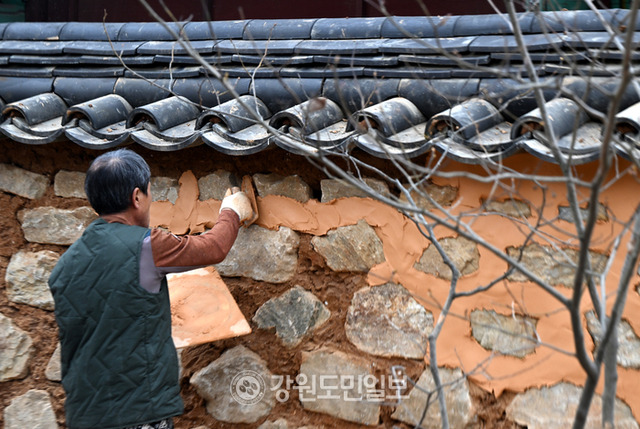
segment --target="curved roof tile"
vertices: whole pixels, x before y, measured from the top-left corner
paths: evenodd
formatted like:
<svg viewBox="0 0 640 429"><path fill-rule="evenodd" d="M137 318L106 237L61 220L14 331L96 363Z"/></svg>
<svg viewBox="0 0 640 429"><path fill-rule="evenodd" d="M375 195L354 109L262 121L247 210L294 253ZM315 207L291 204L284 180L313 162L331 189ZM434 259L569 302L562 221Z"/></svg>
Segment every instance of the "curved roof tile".
<svg viewBox="0 0 640 429"><path fill-rule="evenodd" d="M496 162L522 149L552 163L561 158L575 165L597 159L601 144L601 127L596 115L607 111L611 95L616 89L624 55L620 48L623 37L611 38L603 22L592 11L568 11L518 15L518 22L538 79L545 84L542 94L550 119L543 122L511 24L503 15L276 20L170 23L171 30L187 35L193 49L218 71L189 56L185 44L176 41L160 23L0 23L0 103L4 113L0 131L11 139L26 144L45 144L64 137L86 148L103 149L133 142L155 150L170 151L201 144L223 153L240 156L259 152L274 145L295 153L342 150L352 144L377 157L412 157L434 149L464 163ZM622 97L616 123L615 151L625 158L640 151L640 95L631 84ZM600 15L615 28L640 29L640 21L629 24L627 10L602 10ZM557 153L550 150L541 131L551 127L557 139ZM257 106L263 121L254 120L243 106ZM640 55L631 52L631 70L635 74ZM633 44L640 43L640 32L633 35Z"/></svg>

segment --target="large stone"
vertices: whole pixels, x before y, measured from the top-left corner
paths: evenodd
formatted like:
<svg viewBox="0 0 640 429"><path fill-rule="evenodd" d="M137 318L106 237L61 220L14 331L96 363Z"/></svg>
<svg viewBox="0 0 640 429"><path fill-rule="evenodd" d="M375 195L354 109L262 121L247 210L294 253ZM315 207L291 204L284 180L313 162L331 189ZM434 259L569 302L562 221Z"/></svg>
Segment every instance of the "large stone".
<svg viewBox="0 0 640 429"><path fill-rule="evenodd" d="M259 356L243 346L238 346L226 351L216 360L197 372L191 377L190 382L196 389L199 395L206 400L206 410L217 420L230 423L253 423L269 415L275 404L275 396L272 389L272 375L268 369L264 360Z"/></svg>
<svg viewBox="0 0 640 429"><path fill-rule="evenodd" d="M424 309L410 294L405 288L398 284L388 283L384 285L364 288L355 293L348 311L345 326L347 338L360 350L374 355L387 357L394 356L418 359L423 358L426 352L428 336L433 330L434 320L432 314Z"/></svg>
<svg viewBox="0 0 640 429"><path fill-rule="evenodd" d="M304 203L312 198L312 192L310 186L302 180L299 176L295 175L284 177L274 173L272 174L257 174L253 175L253 180L259 196L264 197L268 195L278 195L287 197Z"/></svg>
<svg viewBox="0 0 640 429"><path fill-rule="evenodd" d="M21 396L14 398L4 412L5 429L57 429L58 426L49 395L45 390L30 390Z"/></svg>
<svg viewBox="0 0 640 429"><path fill-rule="evenodd" d="M280 419L273 421L266 421L259 426L258 425L258 429L289 429L289 425L286 419L280 418Z"/></svg>
<svg viewBox="0 0 640 429"><path fill-rule="evenodd" d="M325 349L312 352L302 352L302 361L299 374L297 378L298 384L299 398L303 407L308 410L327 414L345 420L366 425L378 425L380 412L379 402L367 400L366 393L369 385L375 385L375 378L370 372L370 363L365 360L337 351Z"/></svg>
<svg viewBox="0 0 640 429"><path fill-rule="evenodd" d="M526 218L531 216L531 209L528 203L517 199L506 199L502 201L490 200L483 201L484 210L488 212L501 214L513 218Z"/></svg>
<svg viewBox="0 0 640 429"><path fill-rule="evenodd" d="M79 198L86 199L87 197L84 189L84 185L86 174L82 172L61 170L54 176L54 193L58 196L68 198Z"/></svg>
<svg viewBox="0 0 640 429"><path fill-rule="evenodd" d="M409 192L415 206L423 210L430 210L438 206L447 207L451 205L458 197L458 188L450 185L441 186L433 183L428 183L420 186L419 191L414 189ZM404 192L400 192L399 201L408 202L409 200ZM405 185L405 189L409 189L409 185Z"/></svg>
<svg viewBox="0 0 640 429"><path fill-rule="evenodd" d="M427 429L438 429L442 427L439 401L436 386L429 368L427 368L420 377L416 385L409 394L407 399L398 405L391 417L400 421ZM474 409L471 399L468 382L460 369L439 368L439 374L444 393L447 409L449 424L452 429L465 428L472 420L474 416ZM420 418L429 402L429 407L421 423ZM432 394L429 401L429 393Z"/></svg>
<svg viewBox="0 0 640 429"><path fill-rule="evenodd" d="M321 196L321 202L326 203L338 198L357 197L364 198L368 197L366 192L340 179L325 179L320 182L322 195ZM376 193L385 196L389 196L390 194L388 186L386 183L380 180L371 178L357 179L362 182Z"/></svg>
<svg viewBox="0 0 640 429"><path fill-rule="evenodd" d="M571 207L567 206L558 206L558 217L562 220L569 222L574 223L574 216ZM608 211L607 207L599 202L596 211L596 221L601 222L605 222L609 220ZM586 208L578 208L578 212L580 216L581 220L587 219L589 210L588 204Z"/></svg>
<svg viewBox="0 0 640 429"><path fill-rule="evenodd" d="M167 177L152 177L150 181L151 191L153 201L169 201L174 205L178 197L179 189L179 183L178 179Z"/></svg>
<svg viewBox="0 0 640 429"><path fill-rule="evenodd" d="M199 199L203 201L210 199L223 200L226 190L232 186L230 177L231 173L223 170L217 170L213 173L198 179L199 193Z"/></svg>
<svg viewBox="0 0 640 429"><path fill-rule="evenodd" d="M91 222L97 218L97 214L89 207L80 207L72 210L49 207L40 207L32 209L20 211L19 216L21 219L23 232L27 241L48 244L69 245L76 241L82 234L85 229Z"/></svg>
<svg viewBox="0 0 640 429"><path fill-rule="evenodd" d="M555 286L560 286L573 287L574 279L576 272L575 266L578 259L578 253L575 249L569 248L557 250L549 246L543 246L536 243L532 243L524 247L507 247L507 255L515 260L519 260L522 265L545 282ZM604 255L596 252L590 251L592 267L594 273L600 273L605 269L607 257ZM527 277L516 269L507 278L513 281L528 281Z"/></svg>
<svg viewBox="0 0 640 429"><path fill-rule="evenodd" d="M61 371L61 347L59 343L56 348L49 361L45 370L45 375L48 380L58 382L62 380Z"/></svg>
<svg viewBox="0 0 640 429"><path fill-rule="evenodd" d="M470 274L478 270L479 264L479 251L476 243L463 237L448 237L438 240L445 253L452 261L463 276ZM419 261L415 264L415 268L424 272L450 281L452 277L452 270L444 263L445 262L433 243L424 252Z"/></svg>
<svg viewBox="0 0 640 429"><path fill-rule="evenodd" d="M291 428L302 429L326 429L326 426L318 426L314 425L310 426L307 425L303 426L291 426L287 420L283 418L281 418L274 421L266 421L260 425L257 429L287 429Z"/></svg>
<svg viewBox="0 0 640 429"><path fill-rule="evenodd" d="M54 302L47 282L52 271L60 256L54 252L45 250L37 252L20 251L12 256L6 271L5 279L7 283L7 296L10 301L16 303L29 305L47 310L54 310Z"/></svg>
<svg viewBox="0 0 640 429"><path fill-rule="evenodd" d="M630 324L626 320L621 320L617 327L618 345L617 362L621 367L629 368L640 369L640 339L634 331ZM586 313L587 325L588 330L597 348L599 345L603 334L602 327L594 311L590 311Z"/></svg>
<svg viewBox="0 0 640 429"><path fill-rule="evenodd" d="M234 277L241 276L251 278L255 280L276 283L282 283L290 280L296 273L298 259L299 235L287 227L281 227L276 231L269 230L252 224L249 228L240 228L236 242L224 261L214 266L222 276Z"/></svg>
<svg viewBox="0 0 640 429"><path fill-rule="evenodd" d="M287 347L293 347L299 344L303 338L326 322L329 318L331 313L326 307L316 296L299 286L295 286L280 296L269 300L258 309L253 319L261 329L275 328L276 334Z"/></svg>
<svg viewBox="0 0 640 429"><path fill-rule="evenodd" d="M472 329L472 335L484 348L507 355L519 357L523 357L534 352L537 344L536 328L537 320L533 318L519 315L511 315L507 316L499 314L492 310L473 310L470 315L470 321Z"/></svg>
<svg viewBox="0 0 640 429"><path fill-rule="evenodd" d="M328 232L325 236L318 236L311 238L314 250L323 256L327 264L332 270L342 272L367 272L374 266L385 261L382 242L376 234L374 229L362 219L357 224L337 228Z"/></svg>
<svg viewBox="0 0 640 429"><path fill-rule="evenodd" d="M32 344L32 340L27 333L14 325L11 319L0 313L0 382L11 380L25 378L29 371L29 362L34 351Z"/></svg>
<svg viewBox="0 0 640 429"><path fill-rule="evenodd" d="M0 163L0 190L30 199L39 199L44 195L49 185L49 180L46 176L34 173L12 165Z"/></svg>
<svg viewBox="0 0 640 429"><path fill-rule="evenodd" d="M505 411L508 418L529 429L562 429L571 427L578 407L582 388L568 383L563 382L551 387L533 388L516 395ZM632 414L630 407L620 400L616 399L614 409L614 428L619 429L635 429L639 427ZM586 428L591 429L598 429L602 427L602 399L600 395L595 394L589 410Z"/></svg>

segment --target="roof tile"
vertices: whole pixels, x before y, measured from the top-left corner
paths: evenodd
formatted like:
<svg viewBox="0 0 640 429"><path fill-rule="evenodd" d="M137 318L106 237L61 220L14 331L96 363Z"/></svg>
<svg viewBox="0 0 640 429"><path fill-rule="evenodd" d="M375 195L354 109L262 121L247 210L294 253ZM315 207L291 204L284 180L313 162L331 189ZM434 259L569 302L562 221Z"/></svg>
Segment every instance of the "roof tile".
<svg viewBox="0 0 640 429"><path fill-rule="evenodd" d="M196 79L176 79L172 88L175 94L186 98L202 106L213 107L226 102L233 98L232 94L218 80L206 77L200 77ZM238 94L243 95L249 93L250 79L228 79L227 82Z"/></svg>
<svg viewBox="0 0 640 429"><path fill-rule="evenodd" d="M386 17L376 17L374 18L326 18L318 19L313 26L311 33L312 39L365 39L380 38L383 24L386 20Z"/></svg>
<svg viewBox="0 0 640 429"><path fill-rule="evenodd" d="M71 77L60 77L55 79L53 87L54 92L60 96L69 106L73 106L77 104L113 93L117 79L113 77L78 79Z"/></svg>
<svg viewBox="0 0 640 429"><path fill-rule="evenodd" d="M60 31L64 27L66 23L48 23L44 25L42 23L24 22L15 22L8 24L3 34L3 39L37 41L50 41L59 40Z"/></svg>
<svg viewBox="0 0 640 429"><path fill-rule="evenodd" d="M202 59L192 58L160 23L19 23L0 26L0 106L54 94L66 104L64 115L44 103L52 118L30 121L19 114L7 117L0 130L11 139L27 144L44 144L64 136L81 146L102 149L133 141L155 150L175 150L203 143L223 153L238 155L255 153L274 145L296 153L338 150L350 142L374 156L416 156L434 147L453 159L473 163L497 161L523 149L547 161L556 161L532 121L538 104L531 90L523 55L504 14L476 16L408 17L233 21L173 23L169 28L186 35ZM622 53L619 49L622 39L611 41L600 18L590 11L524 13L517 15L529 56L543 88L543 97L551 110L560 104L572 119L581 118L574 136L555 128L562 157L572 163L588 162L598 156L601 125L593 119L600 112L608 112L611 96L620 82ZM245 118L241 125L230 125L227 119L216 116L215 109L234 98L225 85L231 84L242 99L264 107L263 117L286 133L282 136L270 134L263 126ZM614 147L622 157L640 150L639 128L621 113L616 133L621 139ZM601 16L617 29L624 25L640 30L640 21L627 25L628 10L600 10ZM90 117L105 100L122 100L131 106L131 112ZM631 86L621 99L620 110L639 103L640 98ZM561 96L571 91L586 104L567 107ZM216 80L203 61L216 67L224 81ZM640 55L631 52L631 71L635 73ZM396 105L412 108L399 114L387 106ZM303 138L305 147L293 145L288 137ZM367 118L371 127L355 126ZM640 43L639 33L633 35L633 43ZM481 119L472 114L481 110Z"/></svg>
<svg viewBox="0 0 640 429"><path fill-rule="evenodd" d="M300 40L222 40L215 47L215 51L225 54L239 54L268 55L281 54L290 55L294 53L297 45L300 44Z"/></svg>
<svg viewBox="0 0 640 429"><path fill-rule="evenodd" d="M179 43L175 41L150 41L144 43L137 48L137 54L144 55L187 55L188 53L186 49ZM205 40L203 41L193 41L189 43L190 47L196 52L203 54L212 53L217 42L210 40Z"/></svg>
<svg viewBox="0 0 640 429"><path fill-rule="evenodd" d="M98 23L76 22L68 22L59 30L59 40L66 41L116 41L120 30L124 24L122 23Z"/></svg>
<svg viewBox="0 0 640 429"><path fill-rule="evenodd" d="M155 22L149 22L142 25L139 23L134 22L124 23L118 34L118 41L124 42L131 41L168 41L175 40L169 29L177 34L180 30L183 24L170 22L165 25L169 28L168 30L163 24Z"/></svg>
<svg viewBox="0 0 640 429"><path fill-rule="evenodd" d="M53 76L66 77L87 78L116 77L123 76L125 72L125 67L86 67L82 68L76 67L55 67L53 70Z"/></svg>
<svg viewBox="0 0 640 429"><path fill-rule="evenodd" d="M31 97L43 93L47 93L53 91L53 78L49 77L45 78L35 78L31 75L29 79L25 79L18 77L5 77L0 80L0 96L4 102L9 103Z"/></svg>
<svg viewBox="0 0 640 429"><path fill-rule="evenodd" d="M436 54L443 51L457 53L463 53L468 51L469 47L476 38L475 36L473 37L430 38L396 39L390 39L381 44L379 51L383 53L406 54Z"/></svg>
<svg viewBox="0 0 640 429"><path fill-rule="evenodd" d="M148 80L125 77L117 79L114 87L113 92L123 97L134 107L142 106L168 97L170 93L172 81L169 79Z"/></svg>
<svg viewBox="0 0 640 429"><path fill-rule="evenodd" d="M65 41L63 47L65 54L74 54L100 56L131 56L136 54L138 48L145 42L134 41L136 42L104 41ZM0 42L0 50L2 44Z"/></svg>
<svg viewBox="0 0 640 429"><path fill-rule="evenodd" d="M189 40L216 40L239 39L243 38L244 29L249 21L238 20L234 21L224 21L202 22L189 22L184 25L184 33ZM152 38L146 40L158 40ZM165 40L173 40L171 39L162 39Z"/></svg>
<svg viewBox="0 0 640 429"><path fill-rule="evenodd" d="M247 40L272 40L307 39L311 38L312 28L318 19L301 19L279 20L251 20L245 27L242 37Z"/></svg>
<svg viewBox="0 0 640 429"><path fill-rule="evenodd" d="M341 55L366 55L377 54L381 45L381 40L373 39L358 40L354 39L326 40L303 40L295 47L295 54Z"/></svg>
<svg viewBox="0 0 640 429"><path fill-rule="evenodd" d="M504 14L494 15L473 15L459 16L455 23L453 36L472 36L494 34L514 34L513 28L508 15ZM518 17L519 23L521 28L528 28L531 24L533 17L532 15L523 14Z"/></svg>
<svg viewBox="0 0 640 429"><path fill-rule="evenodd" d="M193 77L199 76L200 72L200 67L157 67L153 68L144 68L128 69L124 70L124 77L133 77L147 79L169 79Z"/></svg>
<svg viewBox="0 0 640 429"><path fill-rule="evenodd" d="M48 41L33 41L11 40L2 40L0 43L0 54L49 55L54 55L61 54L66 46L66 42Z"/></svg>
<svg viewBox="0 0 640 429"><path fill-rule="evenodd" d="M458 16L439 16L435 17L415 16L407 17L388 17L383 24L380 35L384 38L405 38L409 37L426 38L442 37L443 38L452 37L454 34L454 29Z"/></svg>
<svg viewBox="0 0 640 429"><path fill-rule="evenodd" d="M7 77L41 78L52 77L53 73L54 67L50 66L38 67L32 67L9 66L0 68L0 76Z"/></svg>

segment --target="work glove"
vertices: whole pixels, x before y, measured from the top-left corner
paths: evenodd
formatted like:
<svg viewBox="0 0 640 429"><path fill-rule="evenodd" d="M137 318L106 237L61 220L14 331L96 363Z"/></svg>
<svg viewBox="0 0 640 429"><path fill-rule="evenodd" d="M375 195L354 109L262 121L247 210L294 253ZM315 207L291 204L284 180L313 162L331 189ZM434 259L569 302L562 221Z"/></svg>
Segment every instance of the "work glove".
<svg viewBox="0 0 640 429"><path fill-rule="evenodd" d="M254 214L253 213L252 207L249 199L244 192L238 191L234 193L231 189L228 189L221 204L220 212L224 209L231 209L238 215L241 223L252 218Z"/></svg>

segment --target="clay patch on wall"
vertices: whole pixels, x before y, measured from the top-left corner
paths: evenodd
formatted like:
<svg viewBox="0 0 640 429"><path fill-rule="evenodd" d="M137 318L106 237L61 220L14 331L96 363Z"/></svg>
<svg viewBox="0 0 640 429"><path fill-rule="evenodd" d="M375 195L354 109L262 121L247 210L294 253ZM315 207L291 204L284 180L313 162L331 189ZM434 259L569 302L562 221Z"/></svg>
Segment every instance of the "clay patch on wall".
<svg viewBox="0 0 640 429"><path fill-rule="evenodd" d="M192 346L251 333L251 328L234 300L225 283L213 267L206 267L182 273L167 275L171 303L172 321L172 337L177 348Z"/></svg>

